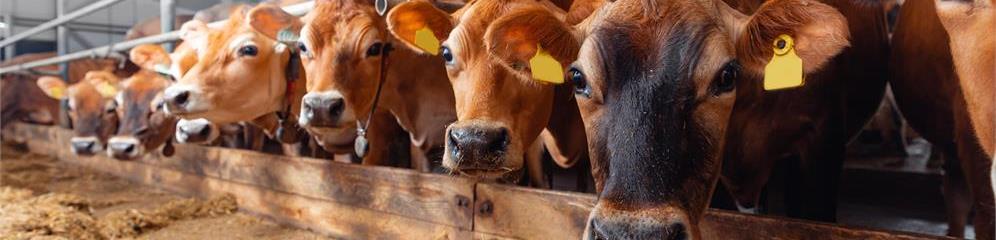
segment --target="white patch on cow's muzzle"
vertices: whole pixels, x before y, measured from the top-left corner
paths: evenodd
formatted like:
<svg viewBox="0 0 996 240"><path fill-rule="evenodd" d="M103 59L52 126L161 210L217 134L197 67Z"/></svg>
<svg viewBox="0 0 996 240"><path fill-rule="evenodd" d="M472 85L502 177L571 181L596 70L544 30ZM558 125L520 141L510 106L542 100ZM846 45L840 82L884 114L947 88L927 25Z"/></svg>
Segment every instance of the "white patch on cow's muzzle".
<svg viewBox="0 0 996 240"><path fill-rule="evenodd" d="M129 136L116 136L109 139L108 142L107 153L109 157L122 156L128 158L133 158L137 157L141 155L145 152L143 144L136 138Z"/></svg>
<svg viewBox="0 0 996 240"><path fill-rule="evenodd" d="M317 114L313 111L307 111L306 106L309 102L318 103L328 103L332 99L344 99L344 95L340 92L336 90L330 90L332 91L310 92L302 97L302 106L298 118L298 124L301 126L308 127L314 118L313 114ZM334 124L340 126L344 126L347 124L351 124L356 121L356 115L348 105L348 102L345 102L341 113Z"/></svg>
<svg viewBox="0 0 996 240"><path fill-rule="evenodd" d="M104 148L102 142L96 137L91 136L89 137L72 137L70 140L71 145L71 149L74 154L81 154L81 150L89 154L94 154L101 151Z"/></svg>
<svg viewBox="0 0 996 240"><path fill-rule="evenodd" d="M195 113L210 110L211 106L210 102L203 99L203 91L198 87L186 84L174 84L164 90L163 94L165 103L165 113L171 115L190 113ZM176 104L176 97L177 96L184 92L187 92L186 102L185 100L183 104Z"/></svg>
<svg viewBox="0 0 996 240"><path fill-rule="evenodd" d="M183 143L205 143L214 141L220 134L219 130L209 121L203 118L193 119L194 120L181 119L176 123L175 137L178 142ZM209 129L205 134L205 129Z"/></svg>
<svg viewBox="0 0 996 240"><path fill-rule="evenodd" d="M735 204L739 212L747 214L758 214L759 212L758 208L757 206L751 207L745 207L741 205L738 201L734 201Z"/></svg>

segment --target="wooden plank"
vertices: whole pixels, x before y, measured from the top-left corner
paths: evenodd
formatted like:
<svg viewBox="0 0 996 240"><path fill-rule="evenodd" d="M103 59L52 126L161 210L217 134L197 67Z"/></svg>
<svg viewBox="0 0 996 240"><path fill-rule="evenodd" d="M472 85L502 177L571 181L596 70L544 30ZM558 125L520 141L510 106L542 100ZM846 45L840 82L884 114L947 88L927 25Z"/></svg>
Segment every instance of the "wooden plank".
<svg viewBox="0 0 996 240"><path fill-rule="evenodd" d="M375 167L341 163L320 159L284 157L249 151L188 145L177 145L176 154L170 158L150 155L138 161L161 168L221 179L345 204L457 227L469 231L472 226L472 210L470 206L473 196L474 180L431 174L421 174L411 170L383 167ZM38 140L57 143L67 142L71 133L64 129L31 126L22 128L28 136L38 136ZM63 151L58 147L45 152Z"/></svg>
<svg viewBox="0 0 996 240"><path fill-rule="evenodd" d="M29 148L34 152L51 153L59 156L62 161L105 172L144 184L158 186L170 191L205 197L221 194L231 194L237 198L239 207L247 211L263 215L279 222L313 230L339 238L354 239L471 239L472 233L453 226L433 223L407 217L289 193L173 170L160 168L140 162L120 161L101 156L89 157L77 157L66 151L59 151L60 144L52 144L41 137L27 139ZM54 141L63 136L56 136Z"/></svg>
<svg viewBox="0 0 996 240"><path fill-rule="evenodd" d="M582 236L588 214L596 199L594 195L559 192L525 188L496 184L479 183L477 187L474 230L485 234L522 239L574 239ZM702 225L704 239L901 239L905 240L920 239L948 239L942 237L900 232L879 231L844 227L827 224L778 217L751 215L719 210L707 210ZM485 208L484 215L481 208L490 203L490 209Z"/></svg>

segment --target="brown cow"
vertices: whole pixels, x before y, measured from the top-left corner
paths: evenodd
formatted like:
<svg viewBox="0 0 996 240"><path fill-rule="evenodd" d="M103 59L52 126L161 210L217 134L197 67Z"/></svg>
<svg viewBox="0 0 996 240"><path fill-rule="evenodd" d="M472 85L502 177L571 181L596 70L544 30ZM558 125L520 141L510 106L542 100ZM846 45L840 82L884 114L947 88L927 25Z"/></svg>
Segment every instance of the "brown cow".
<svg viewBox="0 0 996 240"><path fill-rule="evenodd" d="M298 47L308 80L307 87L308 92L303 98L298 122L316 136L322 136L325 128L349 129L357 120L364 121L372 111L390 112L399 124L410 133L413 163L418 170L426 171L430 170L428 154L435 149L442 150L445 127L455 120L452 89L446 77L442 60L438 57L419 55L406 49L394 50L393 45L400 44L389 34L383 21L369 1L338 0L334 1L317 1L313 11L303 18L304 23L273 5L262 5L254 10L252 18L266 20L258 22L258 30L275 39L276 31L296 25L302 25Z"/></svg>
<svg viewBox="0 0 996 240"><path fill-rule="evenodd" d="M950 36L951 53L961 88L965 98L973 129L979 143L991 162L990 173L990 185L996 193L996 162L994 155L996 132L993 125L996 120L996 76L996 40L991 31L996 28L996 1L976 0L972 2L943 2L938 3L937 11L941 21ZM981 239L986 236L992 238L996 235L994 215L985 214L976 214L975 226L983 225L988 227L986 234L976 238ZM984 177L981 161L978 165L974 164L968 167L974 172L970 174L974 181ZM978 210L994 213L993 202L977 203L975 207L988 206ZM975 194L992 199L993 192L986 194ZM976 185L984 185L976 181L972 182ZM985 191L979 188L972 188L976 191Z"/></svg>
<svg viewBox="0 0 996 240"><path fill-rule="evenodd" d="M893 35L892 64L893 75L890 79L897 102L911 126L937 147L946 159L944 188L945 198L948 210L949 236L963 237L966 220L972 207L977 209L974 221L977 239L992 239L994 235L992 182L987 179L991 173L991 151L986 149L986 138L985 124L992 121L992 114L985 121L976 121L984 116L986 108L992 113L992 94L987 101L983 95L992 91L992 75L989 76L988 88L984 79L963 79L968 78L984 77L985 71L993 71L991 58L988 67L974 65L984 75L959 74L965 67L973 68L973 64L985 64L983 58L972 59L987 54L983 36L955 30L960 29L971 31L971 26L983 28L984 20L976 22L973 18L979 18L992 17L990 7L972 7L976 4L983 6L990 3L941 3L946 9L935 9L934 1L907 1L903 6ZM946 32L945 25L956 22L963 24L947 25L951 27L961 26ZM992 57L992 42L987 53ZM965 15L970 10L976 14ZM961 52L961 57L951 58ZM989 134L993 130L989 124Z"/></svg>
<svg viewBox="0 0 996 240"><path fill-rule="evenodd" d="M141 45L131 50L130 59L136 64L144 68L123 81L121 89L115 98L118 117L121 121L117 134L108 141L107 153L111 157L123 160L130 160L142 156L149 151L163 147L163 153L167 156L173 155L172 138L177 119L172 116L167 116L161 111L162 103L160 94L170 83L169 79L154 71L156 64L170 64L169 55L159 45Z"/></svg>
<svg viewBox="0 0 996 240"><path fill-rule="evenodd" d="M425 2L409 2L395 7L388 15L388 26L392 34L418 53L438 54L443 57L455 98L457 121L447 128L443 166L461 174L490 179L501 179L515 178L527 164L534 181L542 181L540 172L543 143L549 149L556 163L567 168L580 159L587 159L587 144L579 114L570 86L558 86L530 81L528 75L518 73L514 67L507 67L488 51L494 47L485 41L495 35L492 25L500 22L508 16L523 11L539 11L554 14L559 21L565 19L566 13L550 1L498 0L472 2L450 15ZM429 46L418 42L419 31L430 33L440 42ZM560 49L547 49L554 54L564 56L574 54ZM571 38L566 34L550 34L549 38Z"/></svg>
<svg viewBox="0 0 996 240"><path fill-rule="evenodd" d="M523 12L506 16L488 32L505 34L490 35L488 44L507 64L527 72L532 69L521 67L540 49L568 48L564 54L551 53L561 66L571 65L567 76L574 88L587 130L599 199L588 223L587 238L658 238L673 239L700 238L699 222L720 173L721 162L730 149L745 149L737 145L765 144L794 146L808 155L820 155L834 151L842 153L846 138L844 130L851 119L844 120L842 106L847 106L840 86L848 75L830 75L840 64L832 60L849 44L847 19L831 6L809 0L777 0L764 3L751 15L745 15L719 0L706 2L645 0L607 3L574 28L541 11ZM804 63L799 70L806 74L805 86L795 89L766 92L761 88L765 66L777 50L796 52ZM850 96L858 99L880 97L884 79L878 79L876 84L869 84L869 95ZM840 159L808 158L808 165L839 167ZM865 110L865 119L877 107L877 100L847 110ZM744 138L745 131L767 131L771 136ZM783 33L795 42L776 41ZM791 155L791 151L773 149L773 153ZM752 173L753 168L734 171ZM821 173L819 177L837 178ZM762 162L757 168L769 167ZM785 136L781 132L799 134ZM830 146L823 150L814 146ZM748 158L741 161L760 161ZM762 150L770 147L755 146Z"/></svg>
<svg viewBox="0 0 996 240"><path fill-rule="evenodd" d="M116 106L113 100L117 90L118 77L108 71L92 71L87 73L83 80L67 87L65 82L57 77L41 77L37 83L39 88L43 90L49 97L60 100L68 100L68 111L73 124L74 136L71 140L72 151L79 155L92 155L104 149L104 145L117 128L118 120L115 110Z"/></svg>

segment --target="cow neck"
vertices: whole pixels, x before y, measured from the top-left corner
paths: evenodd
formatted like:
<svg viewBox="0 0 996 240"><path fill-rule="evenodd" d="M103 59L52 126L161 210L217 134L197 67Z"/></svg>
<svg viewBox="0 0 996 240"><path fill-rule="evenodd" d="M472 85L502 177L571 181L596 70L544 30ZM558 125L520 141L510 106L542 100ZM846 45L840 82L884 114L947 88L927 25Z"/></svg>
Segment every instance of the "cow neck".
<svg viewBox="0 0 996 240"><path fill-rule="evenodd" d="M384 44L382 50L381 59L379 67L379 76L377 88L374 96L370 110L366 118L363 122L357 121L357 137L355 142L354 140L354 150L357 155L361 157L365 156L367 149L368 151L367 141L365 136L368 130L370 123L378 105L383 88L387 78L387 65L390 52L393 51L393 47L389 41L382 41Z"/></svg>
<svg viewBox="0 0 996 240"><path fill-rule="evenodd" d="M293 109L296 83L301 75L301 70L302 66L300 62L299 51L295 48L288 45L287 48L290 54L289 58L285 67L284 78L285 76L285 88L283 105L280 110L274 112L277 121L276 128L271 132L277 140L283 143L295 143L299 140L300 130L296 123L289 118Z"/></svg>

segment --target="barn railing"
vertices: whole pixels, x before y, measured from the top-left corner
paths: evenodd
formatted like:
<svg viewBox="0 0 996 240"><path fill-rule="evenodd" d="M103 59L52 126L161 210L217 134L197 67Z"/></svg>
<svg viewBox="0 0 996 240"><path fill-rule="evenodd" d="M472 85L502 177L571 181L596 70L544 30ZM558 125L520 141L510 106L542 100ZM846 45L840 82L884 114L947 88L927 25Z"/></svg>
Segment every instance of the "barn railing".
<svg viewBox="0 0 996 240"><path fill-rule="evenodd" d="M53 155L62 161L105 172L137 182L184 194L205 197L221 194L233 194L242 210L261 215L285 224L309 229L332 236L347 239L574 239L581 237L589 211L595 200L594 195L543 190L480 182L466 178L424 173L406 169L364 166L311 158L279 156L250 151L179 144L173 157L164 157L152 154L135 161L120 161L102 156L88 157L75 156L69 149L71 131L63 128L22 124L16 124L4 137L25 141L31 152ZM779 217L750 215L710 209L702 221L702 228L705 239L949 239L944 237L847 227Z"/></svg>
<svg viewBox="0 0 996 240"><path fill-rule="evenodd" d="M161 34L108 45L75 52L46 59L0 68L0 74L31 69L37 67L52 65L75 60L87 58L103 57L114 52L126 51L139 45L146 44L155 44L175 41L179 40L179 31L173 31ZM70 20L86 14L76 14L77 12L90 9L82 9L51 21L32 29L18 34L10 38L0 42L0 47L24 38L22 35L29 36ZM310 11L313 7L313 1L311 1L284 7L285 11L297 16L303 15ZM211 27L218 27L223 25L225 21L219 21L208 24ZM97 3L111 2L121 1L119 0L107 0ZM90 8L98 3L83 7ZM51 24L57 20L61 21L56 24ZM36 32L35 29L41 29Z"/></svg>

